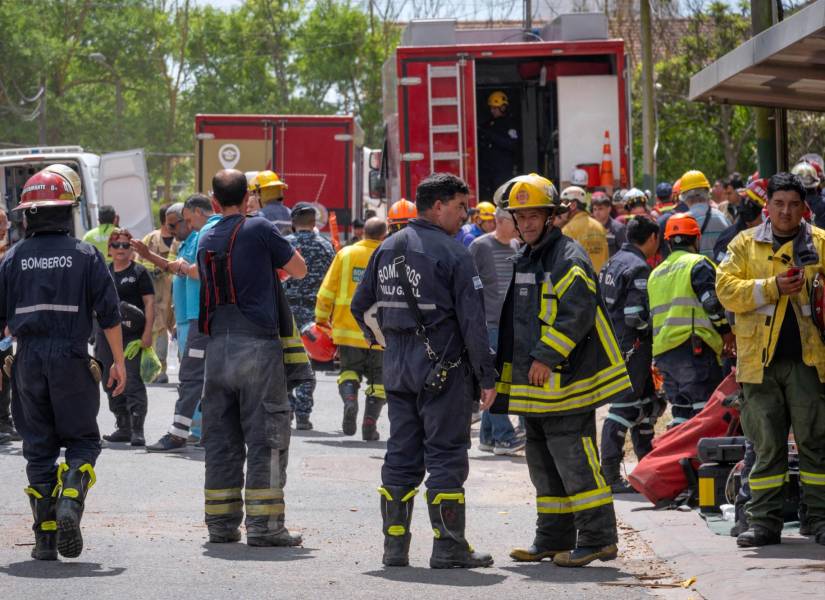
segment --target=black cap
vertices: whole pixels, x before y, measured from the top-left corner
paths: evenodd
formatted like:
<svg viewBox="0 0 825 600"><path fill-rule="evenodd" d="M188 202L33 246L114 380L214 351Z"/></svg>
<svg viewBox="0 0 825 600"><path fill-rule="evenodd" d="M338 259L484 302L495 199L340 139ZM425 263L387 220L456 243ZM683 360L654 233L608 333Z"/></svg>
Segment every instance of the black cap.
<svg viewBox="0 0 825 600"><path fill-rule="evenodd" d="M315 213L316 211L315 207L311 204L307 202L299 202L291 209L291 216L294 217L302 213L311 212Z"/></svg>
<svg viewBox="0 0 825 600"><path fill-rule="evenodd" d="M363 228L365 224L363 220L357 218L353 220L352 225L353 228Z"/></svg>

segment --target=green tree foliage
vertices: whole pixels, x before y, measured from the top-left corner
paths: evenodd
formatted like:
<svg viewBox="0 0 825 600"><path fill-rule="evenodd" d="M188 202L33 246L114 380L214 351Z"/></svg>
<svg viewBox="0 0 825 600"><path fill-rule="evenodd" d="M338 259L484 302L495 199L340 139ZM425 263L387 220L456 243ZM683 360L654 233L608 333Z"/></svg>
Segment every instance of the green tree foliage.
<svg viewBox="0 0 825 600"><path fill-rule="evenodd" d="M690 169L701 169L710 178L722 178L734 171L749 173L755 170L755 135L751 110L746 107L689 102L687 98L690 77L715 60L735 48L750 36L750 20L743 7L737 13L723 2L713 2L705 10L694 12L689 19L687 33L678 42L675 51L655 65L656 101L658 128L657 179L673 181ZM641 90L639 73L635 73L633 90L634 168L636 173L641 173Z"/></svg>
<svg viewBox="0 0 825 600"><path fill-rule="evenodd" d="M368 16L354 5L326 0L314 4L310 11L304 0L246 0L238 9L222 10L190 0L0 0L0 144L78 144L95 153L138 147L146 148L151 179L170 197L173 182L192 182L193 123L196 113L290 113L329 114L354 111L360 118L369 144L379 145L381 128L381 65L397 44L398 28Z"/></svg>

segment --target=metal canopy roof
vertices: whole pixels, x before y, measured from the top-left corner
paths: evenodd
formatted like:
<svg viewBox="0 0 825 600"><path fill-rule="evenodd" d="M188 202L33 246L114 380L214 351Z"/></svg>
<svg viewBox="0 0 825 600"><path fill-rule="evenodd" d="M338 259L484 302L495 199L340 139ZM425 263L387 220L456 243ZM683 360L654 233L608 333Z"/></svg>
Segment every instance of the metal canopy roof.
<svg viewBox="0 0 825 600"><path fill-rule="evenodd" d="M818 1L757 35L690 78L689 100L756 106L818 111L825 111L825 0Z"/></svg>

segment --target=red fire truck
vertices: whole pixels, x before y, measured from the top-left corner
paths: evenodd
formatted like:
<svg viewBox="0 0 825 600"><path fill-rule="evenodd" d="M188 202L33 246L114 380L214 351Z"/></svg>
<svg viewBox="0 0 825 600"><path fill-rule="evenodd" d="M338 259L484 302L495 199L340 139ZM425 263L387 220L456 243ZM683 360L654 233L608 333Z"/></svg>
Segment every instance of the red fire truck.
<svg viewBox="0 0 825 600"><path fill-rule="evenodd" d="M310 115L248 115L198 114L195 121L196 147L196 189L202 192L209 191L213 174L222 168L235 168L245 172L269 169L275 171L288 185L285 202L288 207L302 200L315 203L321 214L323 223L326 227L328 211L334 211L340 231L345 232L353 219L362 215L366 207L363 192L363 134L354 116L350 115L326 116Z"/></svg>
<svg viewBox="0 0 825 600"><path fill-rule="evenodd" d="M478 145L478 127L492 115L486 101L492 92L501 91L508 96L510 118L519 132L513 156L513 173L538 172L564 187L575 168L583 168L590 173L589 187L598 187L605 132L609 132L613 179L611 186L627 186L632 179L631 145L629 119L629 89L623 40L609 39L605 15L580 13L561 16L547 26L527 32L517 27L470 29L459 27L455 20L412 21L405 29L400 46L384 66L384 116L386 133L380 174L372 174L370 189L373 196L384 194L391 203L401 197L413 198L417 184L431 172L446 171L460 175L470 186L474 202L491 198L478 198L480 164L484 164L484 148Z"/></svg>

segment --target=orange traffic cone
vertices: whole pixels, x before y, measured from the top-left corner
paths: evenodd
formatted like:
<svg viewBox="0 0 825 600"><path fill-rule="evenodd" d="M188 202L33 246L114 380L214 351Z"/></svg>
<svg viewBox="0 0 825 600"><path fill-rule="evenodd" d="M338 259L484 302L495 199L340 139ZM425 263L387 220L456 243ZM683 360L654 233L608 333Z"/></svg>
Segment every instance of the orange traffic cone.
<svg viewBox="0 0 825 600"><path fill-rule="evenodd" d="M605 130L604 136L603 155L600 172L600 187L612 188L614 181L612 158L611 143L610 145L609 131Z"/></svg>

